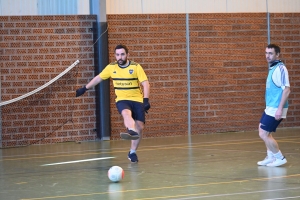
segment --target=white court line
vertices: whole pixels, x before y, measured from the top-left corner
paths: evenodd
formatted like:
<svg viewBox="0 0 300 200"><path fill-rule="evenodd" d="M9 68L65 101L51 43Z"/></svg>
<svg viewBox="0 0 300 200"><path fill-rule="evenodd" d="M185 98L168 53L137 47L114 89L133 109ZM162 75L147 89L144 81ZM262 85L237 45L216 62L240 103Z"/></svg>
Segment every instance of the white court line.
<svg viewBox="0 0 300 200"><path fill-rule="evenodd" d="M266 199L262 199L265 200L277 200L288 199L292 199L299 198L300 196L295 196L293 197L288 197L280 198Z"/></svg>
<svg viewBox="0 0 300 200"><path fill-rule="evenodd" d="M250 139L234 140L221 141L205 142L199 142L191 143L192 145L207 144L219 142L221 143L228 142L232 142L239 141L237 142L244 141L262 141L258 138L248 138ZM107 151L111 151L111 149L104 149L100 148L100 149L89 150L85 150L71 151L65 151L55 152L60 156L61 154L70 153L79 153L77 152L83 153L88 152ZM144 146L144 148L153 148L172 147L177 147L181 145L189 145L189 142L185 143L186 142L182 143L173 144L161 145L154 145ZM23 157L33 156L46 155L53 155L53 153L36 153L32 154L24 155L19 154L21 155L2 156L2 158L8 158ZM299 136L280 136L282 137L277 137L278 139L281 138L288 139L295 138L299 138ZM113 151L118 150L122 150L125 148L114 148ZM254 151L260 153L265 153L265 151ZM219 149L207 149L210 150L218 150L219 152ZM287 154L297 154L295 153L284 153ZM246 152L254 152L252 151L243 151ZM237 151L235 150L227 150L230 151ZM0 158L0 162L2 161Z"/></svg>
<svg viewBox="0 0 300 200"><path fill-rule="evenodd" d="M88 162L98 160L111 159L115 157L104 157L102 158L97 158L89 159L81 160L69 161L65 162L53 163L41 165L42 166L46 166L57 165L68 164L73 163Z"/></svg>
<svg viewBox="0 0 300 200"><path fill-rule="evenodd" d="M290 190L293 190L300 189L300 187L296 187L294 188L288 188L280 189L268 190L254 191L248 192L232 193L224 194L210 195L194 197L180 198L173 198L173 200L182 200L199 199L205 198L222 197L229 196L242 195L253 194L257 193L274 192ZM267 200L266 198L265 200ZM270 198L269 200L271 200Z"/></svg>

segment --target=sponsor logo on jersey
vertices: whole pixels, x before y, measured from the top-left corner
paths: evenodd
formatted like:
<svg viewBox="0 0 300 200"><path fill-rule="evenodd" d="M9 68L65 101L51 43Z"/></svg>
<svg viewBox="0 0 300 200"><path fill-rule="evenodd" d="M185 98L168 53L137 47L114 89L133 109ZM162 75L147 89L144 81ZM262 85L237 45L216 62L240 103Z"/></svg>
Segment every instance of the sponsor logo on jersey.
<svg viewBox="0 0 300 200"><path fill-rule="evenodd" d="M119 86L130 86L133 84L130 82L125 83L123 82L116 82L116 85Z"/></svg>

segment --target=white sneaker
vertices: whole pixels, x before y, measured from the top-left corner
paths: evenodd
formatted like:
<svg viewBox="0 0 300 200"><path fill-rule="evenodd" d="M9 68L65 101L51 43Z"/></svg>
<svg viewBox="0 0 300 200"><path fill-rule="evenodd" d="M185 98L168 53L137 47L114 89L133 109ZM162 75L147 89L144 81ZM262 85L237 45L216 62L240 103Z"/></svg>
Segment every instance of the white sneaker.
<svg viewBox="0 0 300 200"><path fill-rule="evenodd" d="M267 156L264 160L260 161L257 162L257 165L261 166L265 166L273 162L275 158L271 158Z"/></svg>
<svg viewBox="0 0 300 200"><path fill-rule="evenodd" d="M274 159L273 162L270 163L265 166L272 167L277 167L282 165L286 163L287 163L287 161L285 157L281 158L283 159L277 159L279 158Z"/></svg>

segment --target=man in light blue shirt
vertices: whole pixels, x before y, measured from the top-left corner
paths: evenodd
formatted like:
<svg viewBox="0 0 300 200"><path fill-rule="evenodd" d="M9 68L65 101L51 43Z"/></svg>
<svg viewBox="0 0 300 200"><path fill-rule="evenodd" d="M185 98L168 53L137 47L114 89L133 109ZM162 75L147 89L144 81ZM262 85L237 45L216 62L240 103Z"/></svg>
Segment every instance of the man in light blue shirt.
<svg viewBox="0 0 300 200"><path fill-rule="evenodd" d="M283 165L287 162L286 158L283 156L275 139L273 138L272 133L276 131L276 129L282 120L286 117L288 109L288 97L290 93L290 85L289 81L288 72L283 62L279 60L280 50L280 46L273 44L269 44L266 48L266 59L269 64L269 71L266 83L266 91L265 95L266 107L260 121L259 128L259 134L260 138L264 141L267 149L267 155L265 159L256 163L261 166L275 167Z"/></svg>

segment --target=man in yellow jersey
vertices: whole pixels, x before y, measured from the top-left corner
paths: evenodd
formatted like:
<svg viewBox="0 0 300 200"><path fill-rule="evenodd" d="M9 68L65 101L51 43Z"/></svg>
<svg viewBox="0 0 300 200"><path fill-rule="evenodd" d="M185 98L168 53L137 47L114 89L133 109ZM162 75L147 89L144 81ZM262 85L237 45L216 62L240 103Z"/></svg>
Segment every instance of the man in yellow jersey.
<svg viewBox="0 0 300 200"><path fill-rule="evenodd" d="M80 89L76 90L76 97L83 95L87 90L93 87L98 84L103 80L110 78L112 79L115 91L116 97L116 105L119 112L122 116L124 121L124 124L127 129L126 133L121 133L120 135L122 139L131 140L131 146L130 151L128 154L128 159L132 162L138 162L138 158L136 152L142 137L142 132L144 128L145 120L145 113L150 109L149 96L150 90L150 86L146 75L143 69L139 64L132 61L128 60L129 53L128 52L128 48L124 45L116 45L115 52L116 62L111 63L105 67L102 72L91 80L87 85ZM143 86L143 92L142 90L140 84Z"/></svg>

